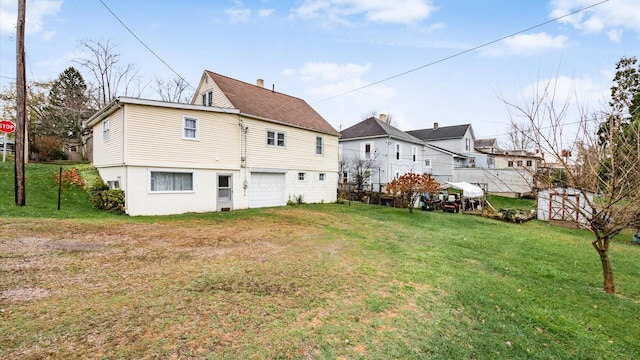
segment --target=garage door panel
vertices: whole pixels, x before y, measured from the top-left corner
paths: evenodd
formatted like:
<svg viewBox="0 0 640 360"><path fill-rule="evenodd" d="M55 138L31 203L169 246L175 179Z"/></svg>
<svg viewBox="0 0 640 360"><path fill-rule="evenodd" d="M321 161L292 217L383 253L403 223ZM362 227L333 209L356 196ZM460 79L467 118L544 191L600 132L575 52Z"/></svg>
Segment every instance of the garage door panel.
<svg viewBox="0 0 640 360"><path fill-rule="evenodd" d="M252 208L276 206L282 206L286 204L285 197L285 174L279 173L251 173L250 192L250 207Z"/></svg>

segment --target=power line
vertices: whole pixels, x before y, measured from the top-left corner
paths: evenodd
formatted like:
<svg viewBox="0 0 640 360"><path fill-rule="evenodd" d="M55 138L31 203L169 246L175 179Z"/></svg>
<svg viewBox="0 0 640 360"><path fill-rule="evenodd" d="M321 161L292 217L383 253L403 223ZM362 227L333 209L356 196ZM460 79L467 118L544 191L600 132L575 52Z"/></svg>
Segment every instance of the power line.
<svg viewBox="0 0 640 360"><path fill-rule="evenodd" d="M187 81L153 50L141 39L115 14L103 0L99 0L102 4L121 25L137 40L152 54L160 61L170 70L190 87L195 90L197 89Z"/></svg>
<svg viewBox="0 0 640 360"><path fill-rule="evenodd" d="M482 44L460 52L451 55L421 66L374 82L339 94L316 101L314 104L326 101L352 93L397 78L422 69L451 59L466 54L509 38L529 31L557 21L595 7L610 1L611 0L604 0L599 2L582 8L569 13L524 29L516 32Z"/></svg>

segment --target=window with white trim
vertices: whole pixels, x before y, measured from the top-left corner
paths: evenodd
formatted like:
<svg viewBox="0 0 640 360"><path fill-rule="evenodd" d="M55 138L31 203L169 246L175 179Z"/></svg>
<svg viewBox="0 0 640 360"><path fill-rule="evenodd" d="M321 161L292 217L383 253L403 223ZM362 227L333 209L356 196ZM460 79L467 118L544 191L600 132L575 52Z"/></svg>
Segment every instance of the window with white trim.
<svg viewBox="0 0 640 360"><path fill-rule="evenodd" d="M425 164L425 167L431 167L431 159L426 159L424 160Z"/></svg>
<svg viewBox="0 0 640 360"><path fill-rule="evenodd" d="M299 172L298 175L298 180L301 181L305 181L306 175L306 173L304 172Z"/></svg>
<svg viewBox="0 0 640 360"><path fill-rule="evenodd" d="M319 181L325 181L326 177L326 174L324 173L319 173Z"/></svg>
<svg viewBox="0 0 640 360"><path fill-rule="evenodd" d="M203 93L202 96L202 105L207 106L207 95Z"/></svg>
<svg viewBox="0 0 640 360"><path fill-rule="evenodd" d="M412 145L411 151L412 149L412 162L416 162L417 160L417 147L413 146Z"/></svg>
<svg viewBox="0 0 640 360"><path fill-rule="evenodd" d="M194 190L193 181L193 172L178 172L156 171L150 171L150 192L190 192Z"/></svg>
<svg viewBox="0 0 640 360"><path fill-rule="evenodd" d="M316 139L316 155L323 155L324 151L324 144L323 137L321 136L317 136Z"/></svg>
<svg viewBox="0 0 640 360"><path fill-rule="evenodd" d="M364 147L365 159L370 159L371 157L371 144L369 143L365 143Z"/></svg>
<svg viewBox="0 0 640 360"><path fill-rule="evenodd" d="M199 121L198 118L187 116L183 116L183 138L186 139L198 139L198 125Z"/></svg>
<svg viewBox="0 0 640 360"><path fill-rule="evenodd" d="M109 119L105 119L102 124L103 137L103 141L108 141L110 138L110 121Z"/></svg>
<svg viewBox="0 0 640 360"><path fill-rule="evenodd" d="M210 90L207 94L207 105L209 106L213 106L213 92L211 91Z"/></svg>
<svg viewBox="0 0 640 360"><path fill-rule="evenodd" d="M285 147L286 145L286 134L287 133L278 131L272 130L267 130L267 145L270 146Z"/></svg>
<svg viewBox="0 0 640 360"><path fill-rule="evenodd" d="M348 184L348 172L346 171L345 170L342 174L342 183L346 184L347 182Z"/></svg>
<svg viewBox="0 0 640 360"><path fill-rule="evenodd" d="M396 160L400 160L400 144L396 143Z"/></svg>

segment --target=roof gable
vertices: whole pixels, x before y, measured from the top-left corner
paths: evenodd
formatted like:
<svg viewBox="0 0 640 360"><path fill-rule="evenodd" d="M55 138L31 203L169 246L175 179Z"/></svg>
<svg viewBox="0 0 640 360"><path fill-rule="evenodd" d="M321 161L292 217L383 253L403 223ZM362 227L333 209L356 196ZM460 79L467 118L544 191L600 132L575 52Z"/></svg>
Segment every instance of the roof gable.
<svg viewBox="0 0 640 360"><path fill-rule="evenodd" d="M424 141L444 140L451 139L462 139L468 130L470 130L473 137L473 132L470 124L465 124L463 125L459 125L417 130L407 131L407 133L420 139Z"/></svg>
<svg viewBox="0 0 640 360"><path fill-rule="evenodd" d="M332 126L308 104L304 100L251 84L234 79L209 71L204 72L215 83L235 109L239 109L242 115L256 117L271 121L334 135L338 135L338 131Z"/></svg>
<svg viewBox="0 0 640 360"><path fill-rule="evenodd" d="M401 140L413 143L423 144L423 141L384 122L374 117L370 117L340 132L340 140L344 140L362 138L369 138L386 136Z"/></svg>

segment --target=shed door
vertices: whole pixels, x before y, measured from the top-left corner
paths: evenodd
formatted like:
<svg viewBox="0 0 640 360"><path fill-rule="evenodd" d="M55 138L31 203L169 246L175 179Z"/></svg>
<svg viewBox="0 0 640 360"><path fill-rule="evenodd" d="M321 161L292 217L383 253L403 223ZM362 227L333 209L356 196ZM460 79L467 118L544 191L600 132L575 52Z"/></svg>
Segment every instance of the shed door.
<svg viewBox="0 0 640 360"><path fill-rule="evenodd" d="M252 173L250 177L251 181L249 185L250 189L250 199L249 204L251 208L278 206L283 206L286 204L285 195L285 174L281 173Z"/></svg>

